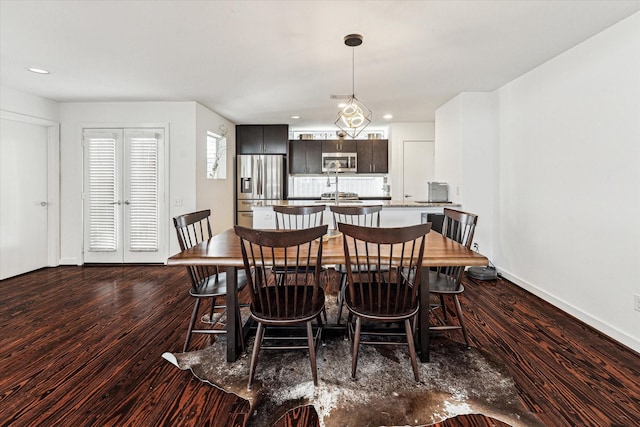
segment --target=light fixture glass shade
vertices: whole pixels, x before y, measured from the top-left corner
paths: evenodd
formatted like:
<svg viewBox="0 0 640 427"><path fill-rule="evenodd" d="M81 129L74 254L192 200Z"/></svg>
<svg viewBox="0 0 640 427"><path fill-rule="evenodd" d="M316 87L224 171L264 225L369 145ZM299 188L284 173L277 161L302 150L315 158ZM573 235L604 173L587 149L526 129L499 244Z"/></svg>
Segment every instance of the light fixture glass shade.
<svg viewBox="0 0 640 427"><path fill-rule="evenodd" d="M349 136L355 139L371 122L372 113L370 109L355 97L355 95L352 95L344 107L340 110L334 123Z"/></svg>

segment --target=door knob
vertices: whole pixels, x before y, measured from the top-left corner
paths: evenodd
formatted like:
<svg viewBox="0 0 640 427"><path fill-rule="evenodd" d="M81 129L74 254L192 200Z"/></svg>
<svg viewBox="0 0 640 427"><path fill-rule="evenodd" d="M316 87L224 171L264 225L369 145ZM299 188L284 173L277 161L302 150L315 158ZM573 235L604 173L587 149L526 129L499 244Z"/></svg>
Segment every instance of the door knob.
<svg viewBox="0 0 640 427"><path fill-rule="evenodd" d="M39 203L41 204L39 205L44 207L48 205L48 203L44 201L42 201Z"/></svg>
<svg viewBox="0 0 640 427"><path fill-rule="evenodd" d="M405 198L409 198L413 196L412 195L406 194L404 196Z"/></svg>
<svg viewBox="0 0 640 427"><path fill-rule="evenodd" d="M130 202L127 200L125 200L124 203L126 205L130 205Z"/></svg>

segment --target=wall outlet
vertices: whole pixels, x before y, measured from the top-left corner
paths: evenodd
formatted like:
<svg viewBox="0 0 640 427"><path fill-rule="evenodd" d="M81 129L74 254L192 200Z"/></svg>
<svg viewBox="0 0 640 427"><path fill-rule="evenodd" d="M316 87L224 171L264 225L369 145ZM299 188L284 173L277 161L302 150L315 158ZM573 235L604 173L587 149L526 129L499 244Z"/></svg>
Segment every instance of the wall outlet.
<svg viewBox="0 0 640 427"><path fill-rule="evenodd" d="M634 294L634 308L636 311L640 311L640 294Z"/></svg>
<svg viewBox="0 0 640 427"><path fill-rule="evenodd" d="M175 199L175 203L174 201L175 206L181 206L183 205L183 201L182 197L178 197L176 198Z"/></svg>

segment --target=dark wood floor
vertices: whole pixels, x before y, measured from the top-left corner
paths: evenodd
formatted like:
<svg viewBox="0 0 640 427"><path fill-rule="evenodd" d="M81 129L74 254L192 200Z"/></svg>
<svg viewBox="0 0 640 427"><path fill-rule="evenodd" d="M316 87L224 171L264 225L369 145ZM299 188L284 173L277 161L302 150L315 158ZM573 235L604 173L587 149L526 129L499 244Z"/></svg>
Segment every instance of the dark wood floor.
<svg viewBox="0 0 640 427"><path fill-rule="evenodd" d="M100 266L45 269L0 282L0 426L39 426L62 425L85 426L242 426L247 418L248 404L235 396L224 393L193 378L190 372L179 371L160 358L163 352L181 350L192 303L186 292L187 279L183 268L159 266ZM506 281L473 283L467 280L467 290L462 300L473 345L497 355L505 361L515 378L523 403L548 426L640 426L640 356ZM492 425L482 417L468 416L442 423L443 427ZM300 412L282 421L281 426L303 425L314 416ZM207 338L197 338L193 346L205 346ZM454 332L450 338L461 340Z"/></svg>

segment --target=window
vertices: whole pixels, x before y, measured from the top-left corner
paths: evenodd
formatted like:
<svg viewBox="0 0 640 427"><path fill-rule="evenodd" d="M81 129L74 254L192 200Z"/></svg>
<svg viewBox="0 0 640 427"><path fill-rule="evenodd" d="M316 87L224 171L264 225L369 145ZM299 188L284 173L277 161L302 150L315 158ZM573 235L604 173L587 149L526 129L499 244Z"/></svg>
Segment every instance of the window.
<svg viewBox="0 0 640 427"><path fill-rule="evenodd" d="M225 137L215 134L211 132L207 132L207 179L226 179L226 154L227 142Z"/></svg>

